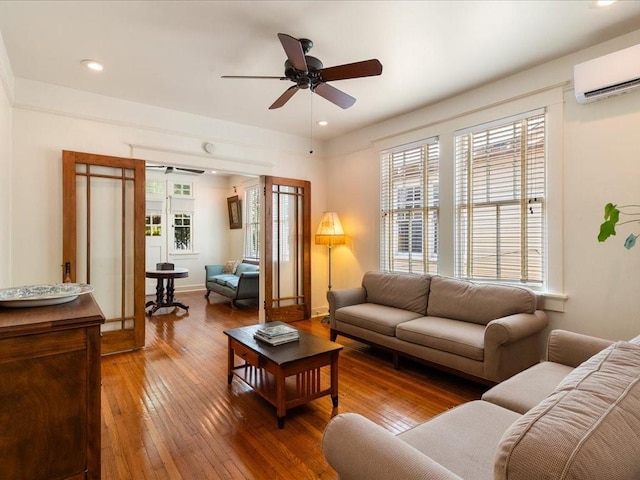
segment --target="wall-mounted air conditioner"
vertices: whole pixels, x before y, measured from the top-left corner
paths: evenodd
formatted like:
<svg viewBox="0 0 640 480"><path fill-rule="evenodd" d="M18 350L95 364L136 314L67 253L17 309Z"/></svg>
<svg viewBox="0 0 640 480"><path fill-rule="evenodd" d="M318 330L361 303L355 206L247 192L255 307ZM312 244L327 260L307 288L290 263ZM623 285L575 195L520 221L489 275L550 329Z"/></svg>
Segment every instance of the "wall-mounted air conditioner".
<svg viewBox="0 0 640 480"><path fill-rule="evenodd" d="M587 103L627 92L640 86L640 44L633 46L574 66L574 86L576 98L579 103Z"/></svg>

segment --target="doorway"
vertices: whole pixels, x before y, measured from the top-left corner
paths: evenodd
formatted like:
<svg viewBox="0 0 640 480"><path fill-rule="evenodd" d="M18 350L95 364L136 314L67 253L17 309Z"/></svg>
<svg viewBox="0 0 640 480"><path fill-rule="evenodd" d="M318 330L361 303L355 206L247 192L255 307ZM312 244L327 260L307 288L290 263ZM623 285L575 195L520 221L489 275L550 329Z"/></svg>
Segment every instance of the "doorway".
<svg viewBox="0 0 640 480"><path fill-rule="evenodd" d="M267 176L265 180L265 255L264 269L265 283L265 309L266 321L279 321L289 322L311 318L311 283L310 250L311 228L310 224L311 200L310 185L309 181Z"/></svg>
<svg viewBox="0 0 640 480"><path fill-rule="evenodd" d="M63 279L67 269L71 282L91 284L94 288L93 294L106 319L102 327L102 354L130 350L143 347L145 342L144 280L145 276L145 163L140 160L68 151L63 151Z"/></svg>

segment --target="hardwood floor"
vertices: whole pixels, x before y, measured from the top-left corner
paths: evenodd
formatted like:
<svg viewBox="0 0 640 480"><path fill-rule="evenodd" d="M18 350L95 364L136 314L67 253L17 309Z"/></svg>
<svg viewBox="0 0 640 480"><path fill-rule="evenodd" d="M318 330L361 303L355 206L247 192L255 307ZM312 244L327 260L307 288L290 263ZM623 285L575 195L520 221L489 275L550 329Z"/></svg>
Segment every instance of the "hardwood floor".
<svg viewBox="0 0 640 480"><path fill-rule="evenodd" d="M338 342L345 346L339 358L339 406L334 410L329 396L288 411L284 430L278 430L274 408L236 378L230 387L227 383L227 337L222 333L225 329L257 323L257 307L231 310L229 302L212 292L208 304L201 291L177 295L190 308L188 314L181 310L175 313L147 318L147 347L138 351L102 357L102 476L103 480L182 479L334 479L338 476L325 461L321 447L322 432L332 416L342 412L358 412L394 433L402 432L451 407L479 397L487 387L404 360L400 371L393 370L390 355L373 350L358 342L338 337ZM328 327L318 319L295 322L296 327L328 338Z"/></svg>

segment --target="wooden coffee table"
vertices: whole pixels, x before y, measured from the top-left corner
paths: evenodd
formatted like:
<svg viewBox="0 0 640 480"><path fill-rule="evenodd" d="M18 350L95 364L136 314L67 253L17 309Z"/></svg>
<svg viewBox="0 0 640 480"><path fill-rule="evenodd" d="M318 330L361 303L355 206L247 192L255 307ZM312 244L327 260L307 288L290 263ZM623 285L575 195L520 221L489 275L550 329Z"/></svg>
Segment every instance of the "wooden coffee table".
<svg viewBox="0 0 640 480"><path fill-rule="evenodd" d="M226 330L224 332L228 337L228 384L232 383L234 375L249 385L266 400L276 407L278 427L283 429L287 409L304 404L325 395L331 395L334 408L338 406L338 358L342 345L299 330L300 337L298 341L276 346L271 346L252 337L259 328L283 324L283 322L271 322ZM330 368L330 384L321 381L320 369L327 366ZM243 362L237 366L235 357L239 357Z"/></svg>

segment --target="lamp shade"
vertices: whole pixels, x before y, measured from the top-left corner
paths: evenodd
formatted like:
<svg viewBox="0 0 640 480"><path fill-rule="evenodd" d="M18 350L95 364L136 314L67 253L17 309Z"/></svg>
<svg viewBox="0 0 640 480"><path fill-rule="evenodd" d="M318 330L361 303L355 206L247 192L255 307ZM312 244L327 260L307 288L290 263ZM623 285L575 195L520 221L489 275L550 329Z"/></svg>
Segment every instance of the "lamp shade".
<svg viewBox="0 0 640 480"><path fill-rule="evenodd" d="M345 243L345 235L339 218L337 212L324 212L323 216L315 236L315 244L322 245L336 245Z"/></svg>

